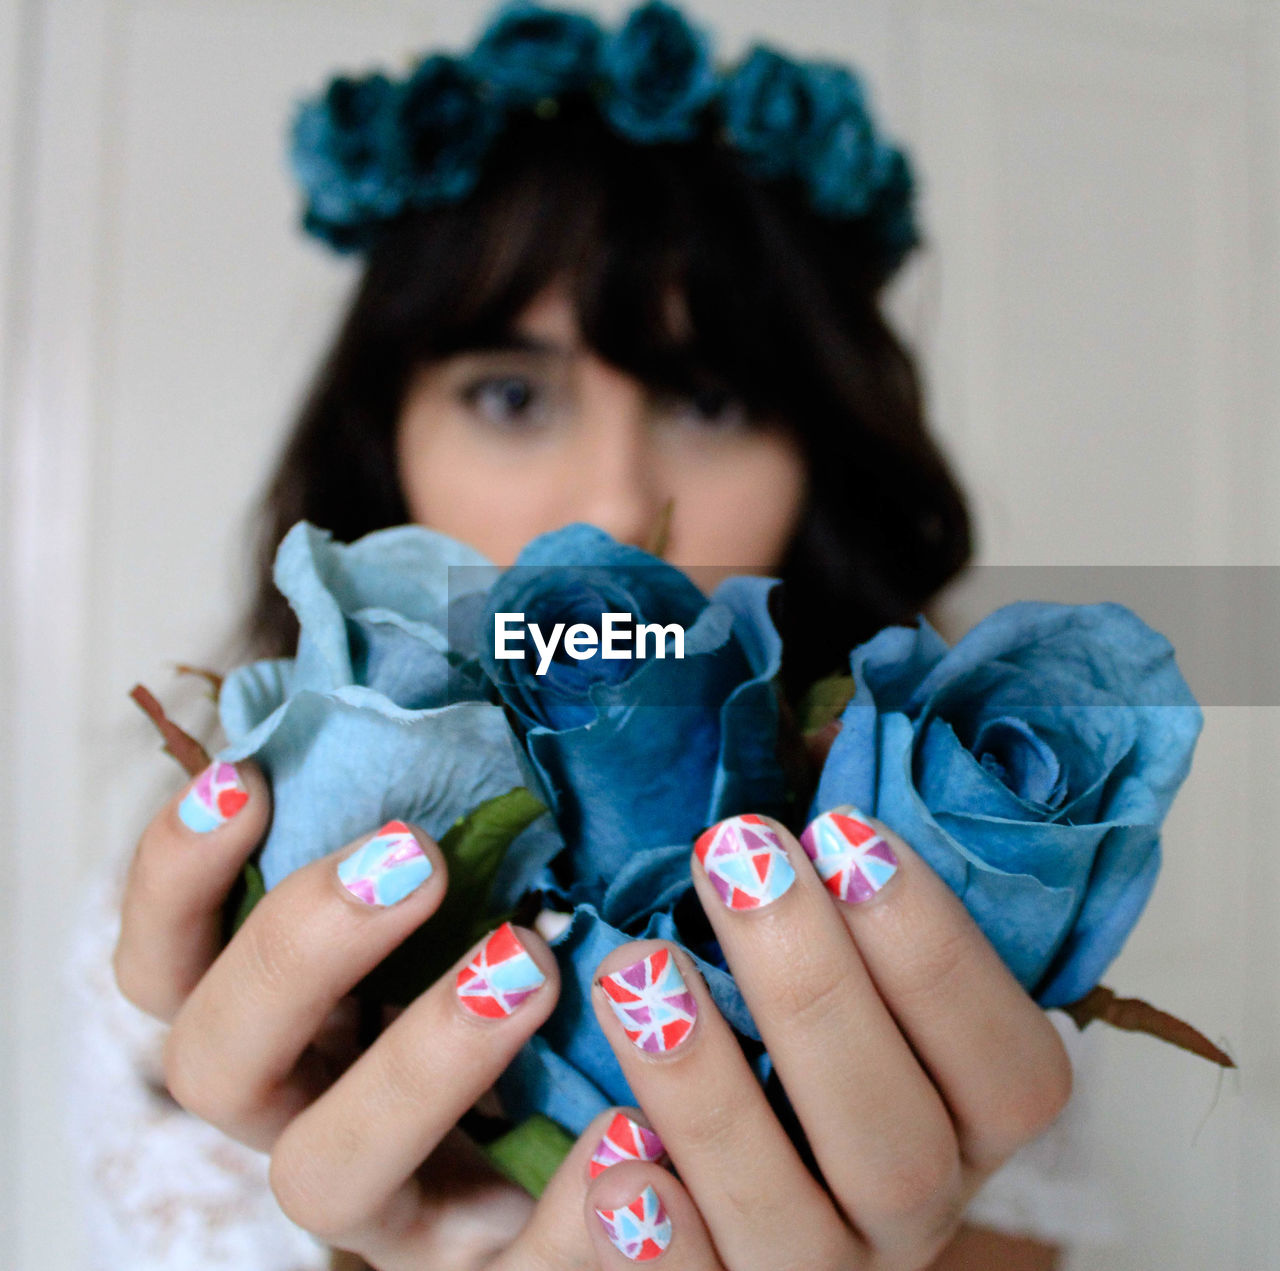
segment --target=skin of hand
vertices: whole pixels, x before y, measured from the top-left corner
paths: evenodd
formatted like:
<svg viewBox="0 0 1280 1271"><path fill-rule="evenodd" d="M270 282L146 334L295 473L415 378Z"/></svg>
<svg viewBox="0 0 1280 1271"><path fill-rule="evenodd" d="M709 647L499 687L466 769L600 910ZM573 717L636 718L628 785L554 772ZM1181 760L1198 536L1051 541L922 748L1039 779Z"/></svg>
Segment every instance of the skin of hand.
<svg viewBox="0 0 1280 1271"><path fill-rule="evenodd" d="M948 1261L964 1204L984 1177L1056 1118L1070 1093L1070 1066L1055 1030L1010 975L957 899L897 835L852 813L836 829L872 834L874 892L852 886L853 866L835 871L767 818L733 818L703 835L691 863L696 889L811 1145L821 1182L801 1161L684 952L650 940L618 948L598 967L596 1015L643 1110L611 1108L586 1129L538 1202L500 1178L455 1126L553 1009L559 987L554 956L534 932L503 927L395 1018L366 1051L341 1042L343 1014L358 981L437 908L448 884L440 849L418 829L394 822L292 874L263 898L225 948L219 948L222 903L270 820L270 791L258 770L215 764L225 818L190 814L202 779L175 796L143 834L130 869L114 966L119 988L139 1008L171 1024L163 1061L167 1087L183 1108L271 1156L270 1183L283 1211L297 1224L382 1271L540 1271L552 1268L625 1268L635 1261L629 1213L651 1234L672 1271L915 1271L966 1265ZM618 1114L657 1133L679 1177L654 1160L625 1158L596 1173L590 1166ZM768 880L749 905L732 886L735 855ZM652 1013L627 1013L629 992ZM1012 1267L1052 1266L1052 1261L1002 1261Z"/></svg>

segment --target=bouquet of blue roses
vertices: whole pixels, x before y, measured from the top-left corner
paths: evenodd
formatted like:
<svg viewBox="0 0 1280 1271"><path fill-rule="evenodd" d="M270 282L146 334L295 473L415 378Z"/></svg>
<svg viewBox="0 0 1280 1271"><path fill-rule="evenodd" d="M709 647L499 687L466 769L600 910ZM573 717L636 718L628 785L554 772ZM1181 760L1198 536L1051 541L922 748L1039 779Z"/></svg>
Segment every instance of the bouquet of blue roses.
<svg viewBox="0 0 1280 1271"><path fill-rule="evenodd" d="M280 544L274 576L300 622L296 656L244 665L217 682L225 762L253 759L272 783L273 822L227 914L233 928L261 895L294 870L392 819L418 824L438 841L450 867L444 905L360 986L366 1003L408 1003L501 919L537 925L559 960L562 988L553 1014L502 1076L496 1092L511 1130L498 1158L532 1190L547 1176L546 1143L568 1143L606 1105L634 1101L589 1003L595 968L619 944L656 937L685 947L773 1099L784 1101L755 1025L692 891L691 847L703 830L728 816L764 813L798 826L841 805L853 805L901 833L960 898L1018 980L1040 1005L1159 1034L1226 1064L1230 1061L1191 1029L1143 1003L1118 998L1098 982L1141 913L1159 871L1161 823L1188 769L1203 718L1166 641L1124 606L1018 603L996 611L950 648L926 621L887 628L850 652L850 673L818 682L797 713L786 709L778 687L783 645L771 612L776 580L732 576L707 597L678 568L583 524L538 537L505 572L460 543L419 526L381 530L347 546L302 522ZM135 691L193 776L209 760L142 689ZM618 656L616 621L650 634L651 657Z"/></svg>

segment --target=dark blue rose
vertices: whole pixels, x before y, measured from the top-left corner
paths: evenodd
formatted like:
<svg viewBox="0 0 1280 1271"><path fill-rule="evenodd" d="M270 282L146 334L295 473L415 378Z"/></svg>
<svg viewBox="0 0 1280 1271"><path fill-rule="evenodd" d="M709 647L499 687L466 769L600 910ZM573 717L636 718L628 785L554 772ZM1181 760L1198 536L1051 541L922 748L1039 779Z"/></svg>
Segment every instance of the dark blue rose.
<svg viewBox="0 0 1280 1271"><path fill-rule="evenodd" d="M614 128L631 140L641 143L690 140L698 131L700 114L716 91L716 76L708 38L675 8L661 0L653 0L633 10L622 27L605 41L601 53L601 71L606 82L600 108Z"/></svg>
<svg viewBox="0 0 1280 1271"><path fill-rule="evenodd" d="M850 655L856 688L824 767L811 815L848 803L880 819L903 836L956 892L1017 978L1047 1008L1076 1001L1096 985L1139 916L1157 877L1161 823L1188 769L1203 716L1176 665L1170 643L1120 604L1072 606L1025 601L998 609L950 649L922 617L915 628L889 627Z"/></svg>
<svg viewBox="0 0 1280 1271"><path fill-rule="evenodd" d="M799 174L819 143L824 139L848 104L843 96L832 91L833 85L821 65L796 62L765 46L757 45L721 84L720 104L726 138L754 172L767 179Z"/></svg>
<svg viewBox="0 0 1280 1271"><path fill-rule="evenodd" d="M408 202L421 208L464 197L476 184L484 155L502 123L502 108L483 93L479 80L463 61L444 55L433 55L420 63L405 84L398 98L395 123L397 142L397 176Z"/></svg>
<svg viewBox="0 0 1280 1271"><path fill-rule="evenodd" d="M782 774L775 754L778 714L772 682L780 661L780 641L766 610L772 580L742 577L726 581L709 600L681 571L588 525L575 525L535 539L488 593L489 624L497 613L522 613L546 633L561 623L583 622L599 630L604 612L633 614L635 621L684 626L684 659L667 656L608 660L596 654L579 662L562 651L542 676L536 673L538 658L527 638L525 660L498 660L488 641L481 652L485 667L525 730L525 747L540 776L569 848L574 880L592 886L627 875L645 849L678 844L686 850L707 824L739 811L776 809L784 796Z"/></svg>
<svg viewBox="0 0 1280 1271"><path fill-rule="evenodd" d="M595 73L602 33L595 21L586 15L552 10L521 0L503 9L480 38L467 63L503 103L513 107L529 105L586 87Z"/></svg>
<svg viewBox="0 0 1280 1271"><path fill-rule="evenodd" d="M307 199L305 214L309 229L316 231L329 227L336 236L357 229L364 221L391 218L403 209L403 192L391 176L397 89L384 75L376 74L360 79L337 77L321 97L302 103L295 118L291 134L290 163Z"/></svg>
<svg viewBox="0 0 1280 1271"><path fill-rule="evenodd" d="M818 213L835 217L853 217L865 214L871 205L876 175L878 145L861 84L847 68L812 62L805 67L813 97L818 104L815 112L820 124L806 140L800 165L813 207Z"/></svg>
<svg viewBox="0 0 1280 1271"><path fill-rule="evenodd" d="M914 211L915 191L914 177L906 155L896 147L882 145L877 153L873 183L872 203L869 214L881 246L883 267L891 273L920 242Z"/></svg>
<svg viewBox="0 0 1280 1271"><path fill-rule="evenodd" d="M575 525L534 540L488 594L489 626L498 612L523 614L548 634L557 622L602 626L603 613L629 613L642 622L685 626L684 659L646 657L645 661L559 658L539 677L535 658L504 662L484 652L485 664L523 731L525 748L568 847L542 881L549 906L571 915L570 926L551 941L562 972L562 992L553 1016L505 1076L501 1087L507 1112L518 1118L538 1110L577 1132L608 1102L631 1099L617 1062L594 1021L590 1003L592 977L603 954L632 938L659 937L689 946L721 1010L755 1048L759 1072L767 1062L742 997L701 930L692 935L680 926L678 902L690 893L692 841L705 826L738 812L781 812L785 789L777 751L778 711L773 681L780 667L781 642L767 611L773 580L754 577L729 578L708 600L682 572L587 525Z"/></svg>

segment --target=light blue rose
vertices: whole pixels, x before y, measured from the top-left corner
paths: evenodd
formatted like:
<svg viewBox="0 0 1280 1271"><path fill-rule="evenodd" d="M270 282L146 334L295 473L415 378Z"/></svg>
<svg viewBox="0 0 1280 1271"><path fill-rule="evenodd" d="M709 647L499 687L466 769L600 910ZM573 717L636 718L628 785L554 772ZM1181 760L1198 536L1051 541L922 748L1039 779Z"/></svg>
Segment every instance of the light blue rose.
<svg viewBox="0 0 1280 1271"><path fill-rule="evenodd" d="M276 555L275 580L297 615L301 628L296 658L255 662L234 671L223 685L218 706L229 743L219 757L231 762L252 757L263 769L272 787L273 819L258 862L267 889L297 868L396 818L420 825L436 838L481 803L526 783L515 739L478 663L478 649L458 634L479 631L478 622L457 622L456 614L478 604L495 571L482 556L452 539L415 525L380 531L347 546L303 521L289 532Z"/></svg>
<svg viewBox="0 0 1280 1271"><path fill-rule="evenodd" d="M600 57L600 69L605 83L599 108L615 129L627 138L640 144L691 140L698 131L700 114L715 94L717 80L708 36L686 20L679 10L661 0L651 0L631 11L622 27L605 40Z"/></svg>
<svg viewBox="0 0 1280 1271"><path fill-rule="evenodd" d="M594 20L583 14L547 9L524 0L505 6L481 36L467 61L471 69L502 102L510 107L526 106L587 87L596 69L602 31Z"/></svg>
<svg viewBox="0 0 1280 1271"><path fill-rule="evenodd" d="M1080 607L1025 601L995 611L950 648L922 617L916 628L888 627L850 655L856 689L825 763L810 815L850 803L896 829L955 891L1024 987L1046 1008L1071 1003L1094 987L1135 923L1153 887L1160 862L1160 825L1189 767L1203 716L1175 663L1172 646L1125 607L1108 603Z"/></svg>

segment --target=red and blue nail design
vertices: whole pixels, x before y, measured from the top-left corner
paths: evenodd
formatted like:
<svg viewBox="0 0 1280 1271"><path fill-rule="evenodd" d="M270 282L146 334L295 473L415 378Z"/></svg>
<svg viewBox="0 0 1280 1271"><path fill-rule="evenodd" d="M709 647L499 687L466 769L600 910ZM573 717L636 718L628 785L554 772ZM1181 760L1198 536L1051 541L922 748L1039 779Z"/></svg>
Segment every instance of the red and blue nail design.
<svg viewBox="0 0 1280 1271"><path fill-rule="evenodd" d="M899 861L889 844L868 820L854 809L824 813L813 821L801 836L800 841L828 889L839 899L848 903L859 903L877 894L899 869Z"/></svg>
<svg viewBox="0 0 1280 1271"><path fill-rule="evenodd" d="M695 843L695 854L723 902L732 910L739 911L763 907L782 896L793 885L796 876L785 849L774 830L760 817L748 814L728 819L705 831Z"/></svg>
<svg viewBox="0 0 1280 1271"><path fill-rule="evenodd" d="M521 1003L545 982L545 976L521 943L510 923L505 923L492 933L458 974L456 982L457 996L465 1008L476 1015L487 1018L503 1018L513 1013Z"/></svg>
<svg viewBox="0 0 1280 1271"><path fill-rule="evenodd" d="M249 794L234 766L225 762L215 761L197 777L191 789L181 802L178 809L178 817L188 828L200 833L207 833L217 829L232 819L248 801Z"/></svg>
<svg viewBox="0 0 1280 1271"><path fill-rule="evenodd" d="M614 1117L604 1135L597 1145L589 1163L590 1178L594 1178L613 1165L632 1161L659 1162L665 1153L665 1148L657 1133L619 1112Z"/></svg>
<svg viewBox="0 0 1280 1271"><path fill-rule="evenodd" d="M639 1049L650 1052L670 1051L680 1044L692 1030L697 1013L697 1005L667 948L663 948L620 971L602 977L600 983L627 1036Z"/></svg>
<svg viewBox="0 0 1280 1271"><path fill-rule="evenodd" d="M386 907L402 899L428 879L434 871L431 861L406 823L397 820L386 823L373 837L339 864L338 873L343 886L361 901L371 906Z"/></svg>
<svg viewBox="0 0 1280 1271"><path fill-rule="evenodd" d="M612 1210L597 1209L596 1213L603 1225L612 1244L631 1261L640 1262L655 1259L669 1247L672 1237L672 1225L659 1196L652 1186L646 1186L643 1192L627 1206Z"/></svg>

